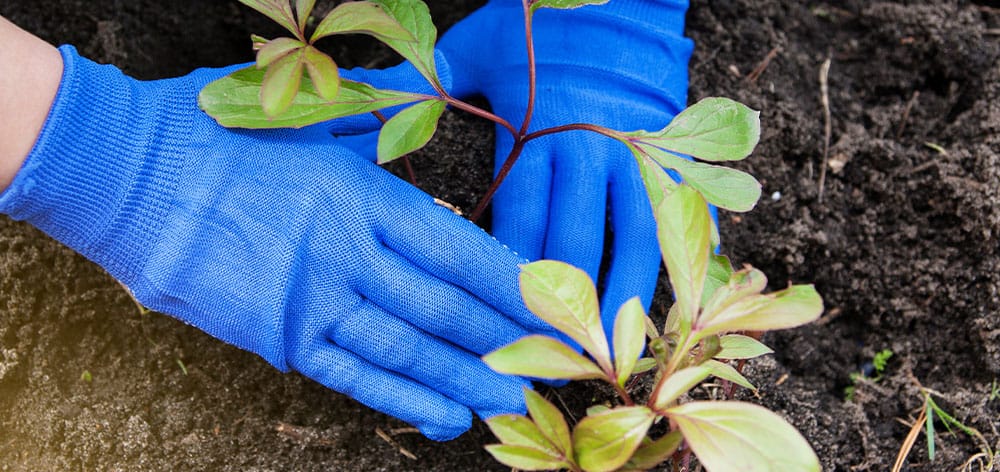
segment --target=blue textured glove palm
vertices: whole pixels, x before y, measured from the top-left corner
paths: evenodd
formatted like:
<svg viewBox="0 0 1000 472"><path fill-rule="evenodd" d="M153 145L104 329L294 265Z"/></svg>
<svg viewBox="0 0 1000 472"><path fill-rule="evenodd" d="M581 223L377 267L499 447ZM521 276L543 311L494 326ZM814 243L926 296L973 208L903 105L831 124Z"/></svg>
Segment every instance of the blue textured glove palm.
<svg viewBox="0 0 1000 472"><path fill-rule="evenodd" d="M638 294L648 307L655 287L660 261L653 217L634 159L624 146L608 138L579 130L547 136L530 143L495 197L493 205L493 234L530 261L542 258L562 260L583 269L596 280L601 267L608 210L613 235L602 300L606 331L611 332L612 318L622 302ZM682 36L687 0L615 0L603 5L567 10L538 9L533 24L537 69L537 102L530 130L572 123L592 123L620 130L660 129L686 105L687 65L693 42ZM524 116L528 94L525 30L520 0L494 0L448 31L437 45L453 72L452 94L459 98L482 94L489 102L494 112L519 126ZM496 166L498 170L514 143L509 132L497 126Z"/></svg>
<svg viewBox="0 0 1000 472"><path fill-rule="evenodd" d="M519 258L474 225L433 202L432 198L331 140L325 124L298 130L225 130L197 108L196 97L202 86L232 70L201 69L181 78L143 83L77 56L72 47L62 47L65 74L43 132L16 179L0 199L0 211L29 222L99 264L129 287L142 304L179 318L241 348L257 353L281 370L294 369L373 408L406 420L437 441L452 438L470 428L472 411L483 417L524 410L521 388L525 380L493 373L478 356L545 327L523 307L517 286Z"/></svg>

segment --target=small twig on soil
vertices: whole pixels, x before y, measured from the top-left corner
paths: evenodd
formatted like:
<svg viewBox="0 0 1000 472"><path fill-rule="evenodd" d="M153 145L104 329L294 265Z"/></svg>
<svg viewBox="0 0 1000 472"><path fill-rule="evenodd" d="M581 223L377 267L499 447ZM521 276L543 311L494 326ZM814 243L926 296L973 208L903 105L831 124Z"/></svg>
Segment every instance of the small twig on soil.
<svg viewBox="0 0 1000 472"><path fill-rule="evenodd" d="M898 141L904 131L912 109L916 102L920 94L916 89L911 96L904 109L901 118L899 125L896 132L895 139Z"/></svg>
<svg viewBox="0 0 1000 472"><path fill-rule="evenodd" d="M400 454L412 460L416 460L419 458L417 456L403 447L397 442L388 434L378 427L376 427L375 432L379 437L389 444L397 449Z"/></svg>
<svg viewBox="0 0 1000 472"><path fill-rule="evenodd" d="M920 410L920 416L915 420L900 449L891 472L897 472L901 471L907 457L914 445L919 435L926 420L927 407L926 402Z"/></svg>
<svg viewBox="0 0 1000 472"><path fill-rule="evenodd" d="M770 50L765 57L751 72L746 75L745 80L754 85L770 63L781 51L780 46L776 46Z"/></svg>
<svg viewBox="0 0 1000 472"><path fill-rule="evenodd" d="M821 103L823 107L824 117L824 140L820 173L818 184L818 202L822 203L828 160L829 148L832 132L831 115L829 103L828 86L828 75L832 59L828 57L823 63L820 68L819 77L821 96Z"/></svg>
<svg viewBox="0 0 1000 472"><path fill-rule="evenodd" d="M572 410L569 408L559 393L555 389L550 389L548 393L552 393L558 401L562 407L564 412L565 412L569 415L572 422L575 423L578 421Z"/></svg>

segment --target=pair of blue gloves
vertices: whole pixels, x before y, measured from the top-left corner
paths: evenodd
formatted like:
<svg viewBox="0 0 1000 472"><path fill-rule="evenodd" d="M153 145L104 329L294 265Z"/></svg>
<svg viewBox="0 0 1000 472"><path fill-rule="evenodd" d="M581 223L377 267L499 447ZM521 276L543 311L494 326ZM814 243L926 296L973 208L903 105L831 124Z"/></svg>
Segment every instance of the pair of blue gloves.
<svg viewBox="0 0 1000 472"><path fill-rule="evenodd" d="M473 412L481 417L524 411L522 389L529 381L492 372L479 356L529 334L552 331L523 307L518 288L519 263L547 257L572 263L597 278L604 250L606 221L614 237L604 280L603 307L610 316L623 301L637 294L649 306L660 261L652 213L633 159L621 143L580 131L548 136L531 143L492 203L494 238L376 165L369 149L350 149L329 135L358 132L356 121L343 120L298 130L226 130L197 108L200 88L235 69L199 69L181 78L144 82L129 78L115 68L81 58L72 47L64 46L62 83L41 135L13 183L0 197L0 212L31 223L105 268L148 307L176 317L220 339L258 354L282 371L293 370L415 426L430 439L449 440L470 428ZM687 0L615 0L606 5L567 10L538 10L534 23L538 69L538 99L532 130L579 121L625 130L661 128L684 106L691 41L681 36ZM436 56L454 97L486 96L495 112L518 126L524 114L528 88L521 2L494 0L443 35ZM344 71L345 77L408 90L429 89L414 69L406 64L382 71ZM502 161L513 143L505 130L498 129L497 156Z"/></svg>

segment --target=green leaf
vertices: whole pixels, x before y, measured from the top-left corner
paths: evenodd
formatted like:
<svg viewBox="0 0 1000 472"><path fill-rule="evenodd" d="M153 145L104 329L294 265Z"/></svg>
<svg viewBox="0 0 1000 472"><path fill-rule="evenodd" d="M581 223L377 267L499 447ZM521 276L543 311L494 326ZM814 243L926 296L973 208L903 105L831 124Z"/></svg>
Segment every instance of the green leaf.
<svg viewBox="0 0 1000 472"><path fill-rule="evenodd" d="M673 169L682 175L683 180L696 189L711 203L719 207L738 212L745 212L753 209L760 197L761 191L761 185L753 176L741 171L725 167L690 161L658 148L642 144L636 144L637 149L647 154L655 161L662 166Z"/></svg>
<svg viewBox="0 0 1000 472"><path fill-rule="evenodd" d="M540 394L525 387L524 391L527 408L539 431L555 448L563 457L573 457L572 442L569 428L562 414L553 404L549 402Z"/></svg>
<svg viewBox="0 0 1000 472"><path fill-rule="evenodd" d="M673 431L654 441L646 439L622 469L629 470L647 470L652 469L668 459L674 454L681 444L683 437L679 431Z"/></svg>
<svg viewBox="0 0 1000 472"><path fill-rule="evenodd" d="M711 220L706 203L699 194L690 187L681 185L667 197L656 210L657 234L662 255L683 321L687 323L694 319L700 304L710 252L709 243L711 227Z"/></svg>
<svg viewBox="0 0 1000 472"><path fill-rule="evenodd" d="M298 24L300 31L305 31L306 25L315 5L316 0L296 0L295 5L296 6L295 10L298 21Z"/></svg>
<svg viewBox="0 0 1000 472"><path fill-rule="evenodd" d="M735 368L728 364L714 360L708 360L703 364L711 370L711 374L718 378L729 381L748 389L755 391L757 390L755 386L739 372Z"/></svg>
<svg viewBox="0 0 1000 472"><path fill-rule="evenodd" d="M523 265L519 278L522 296L528 309L537 316L568 336L583 347L606 372L613 372L607 339L603 329L596 290L589 276L581 270L560 261L543 260Z"/></svg>
<svg viewBox="0 0 1000 472"><path fill-rule="evenodd" d="M729 334L721 337L720 342L722 350L714 357L720 359L749 359L772 353L774 352L770 348L754 338L748 336L737 334Z"/></svg>
<svg viewBox="0 0 1000 472"><path fill-rule="evenodd" d="M564 379L575 380L605 378L604 372L595 364L561 341L543 335L530 335L490 353L482 358L492 369L506 374L549 379Z"/></svg>
<svg viewBox="0 0 1000 472"><path fill-rule="evenodd" d="M633 374L637 374L642 373L654 369L657 365L655 358L645 357L637 360L636 364L633 369Z"/></svg>
<svg viewBox="0 0 1000 472"><path fill-rule="evenodd" d="M527 471L550 470L556 470L565 468L569 466L566 461L543 451L524 446L506 445L488 445L484 447L497 461L514 468Z"/></svg>
<svg viewBox="0 0 1000 472"><path fill-rule="evenodd" d="M816 320L823 312L823 301L812 285L796 285L784 290L765 295L753 295L736 302L718 312L704 313L699 320L699 337L726 331L764 331L796 327Z"/></svg>
<svg viewBox="0 0 1000 472"><path fill-rule="evenodd" d="M613 331L613 341L615 369L619 386L623 386L631 375L638 359L645 347L645 322L646 316L641 302L638 297L633 297L624 303L620 308L616 316Z"/></svg>
<svg viewBox="0 0 1000 472"><path fill-rule="evenodd" d="M311 37L312 42L331 35L357 33L368 34L384 42L391 41L398 41L411 42L417 39L399 23L394 19L378 4L362 1L354 2L342 3L330 12L317 26Z"/></svg>
<svg viewBox="0 0 1000 472"><path fill-rule="evenodd" d="M928 457L929 461L933 461L935 457L935 439L934 416L934 408L926 408L925 431L927 441Z"/></svg>
<svg viewBox="0 0 1000 472"><path fill-rule="evenodd" d="M306 69L313 84L318 94L323 98L330 101L335 100L339 91L340 81L339 72L337 66L331 58L311 45L303 49Z"/></svg>
<svg viewBox="0 0 1000 472"><path fill-rule="evenodd" d="M500 442L506 445L522 446L548 453L555 457L560 456L560 452L544 435L535 422L522 415L508 414L494 416L484 420L487 425Z"/></svg>
<svg viewBox="0 0 1000 472"><path fill-rule="evenodd" d="M212 82L202 90L199 96L199 106L223 126L245 128L298 128L341 117L365 113L422 99L420 95L384 90L377 90L366 84L342 80L336 100L332 103L320 96L309 79L304 79L291 105L285 112L273 117L264 114L260 99L260 90L265 72L252 66Z"/></svg>
<svg viewBox="0 0 1000 472"><path fill-rule="evenodd" d="M285 28L290 32L297 35L299 33L296 20L291 8L291 4L285 0L238 0L242 3L265 15Z"/></svg>
<svg viewBox="0 0 1000 472"><path fill-rule="evenodd" d="M610 0L534 0L531 4L531 11L534 11L540 8L571 9L587 5L601 5L606 3Z"/></svg>
<svg viewBox="0 0 1000 472"><path fill-rule="evenodd" d="M269 41L257 50L256 63L258 68L265 68L275 61L296 50L305 47L307 44L292 38L282 37Z"/></svg>
<svg viewBox="0 0 1000 472"><path fill-rule="evenodd" d="M686 109L676 116L667 127L657 132L638 131L627 135L660 148L708 161L729 161L745 159L757 145L760 135L760 127L759 112L751 109L740 103L727 98L711 97L702 100Z"/></svg>
<svg viewBox="0 0 1000 472"><path fill-rule="evenodd" d="M677 183L664 171L663 167L654 161L647 155L627 141L621 141L629 148L636 160L648 196L653 209L658 208L664 198L672 192L677 186Z"/></svg>
<svg viewBox="0 0 1000 472"><path fill-rule="evenodd" d="M656 416L649 408L642 406L616 408L605 412L583 418L576 426L573 433L573 439L577 462L581 468L589 472L613 471L626 463L639 446Z"/></svg>
<svg viewBox="0 0 1000 472"><path fill-rule="evenodd" d="M389 162L421 148L429 142L437 128L438 122L445 108L445 102L441 100L425 100L402 110L384 124L379 132L377 148L378 163L383 164Z"/></svg>
<svg viewBox="0 0 1000 472"><path fill-rule="evenodd" d="M820 463L807 441L790 425L778 415L760 406L739 402L700 401L687 403L670 409L666 412L677 425L689 445L708 471L721 471L744 470L782 472L787 471L820 471Z"/></svg>
<svg viewBox="0 0 1000 472"><path fill-rule="evenodd" d="M717 290L727 284L733 272L732 266L728 257L712 253L709 257L705 282L702 294L701 306L705 306Z"/></svg>
<svg viewBox="0 0 1000 472"><path fill-rule="evenodd" d="M708 366L700 365L678 370L664 380L654 389L653 408L660 411L666 408L684 394L699 384L711 375L712 371Z"/></svg>
<svg viewBox="0 0 1000 472"><path fill-rule="evenodd" d="M301 48L274 61L266 70L260 90L260 99L264 114L271 117L281 114L289 108L299 89L303 72L303 54Z"/></svg>
<svg viewBox="0 0 1000 472"><path fill-rule="evenodd" d="M437 31L431 19L428 8L421 0L377 0L388 15L394 19L408 31L416 41L387 38L379 39L413 64L416 69L428 80L433 84L441 86L440 82L437 77L434 55L434 47L437 37Z"/></svg>
<svg viewBox="0 0 1000 472"><path fill-rule="evenodd" d="M706 316L720 311L741 300L753 295L757 295L766 288L767 279L763 272L751 267L732 273L725 285L717 289L713 295L704 304L702 318Z"/></svg>

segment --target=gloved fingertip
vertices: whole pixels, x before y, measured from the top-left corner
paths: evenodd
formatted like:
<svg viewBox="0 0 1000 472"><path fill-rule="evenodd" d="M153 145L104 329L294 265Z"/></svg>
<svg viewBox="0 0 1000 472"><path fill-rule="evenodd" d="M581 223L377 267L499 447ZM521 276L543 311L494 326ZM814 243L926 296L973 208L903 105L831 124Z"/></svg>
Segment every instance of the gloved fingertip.
<svg viewBox="0 0 1000 472"><path fill-rule="evenodd" d="M472 414L470 410L463 408L461 412L451 412L439 422L432 422L416 425L419 431L426 437L432 440L440 442L448 441L456 438L471 428L472 420Z"/></svg>

